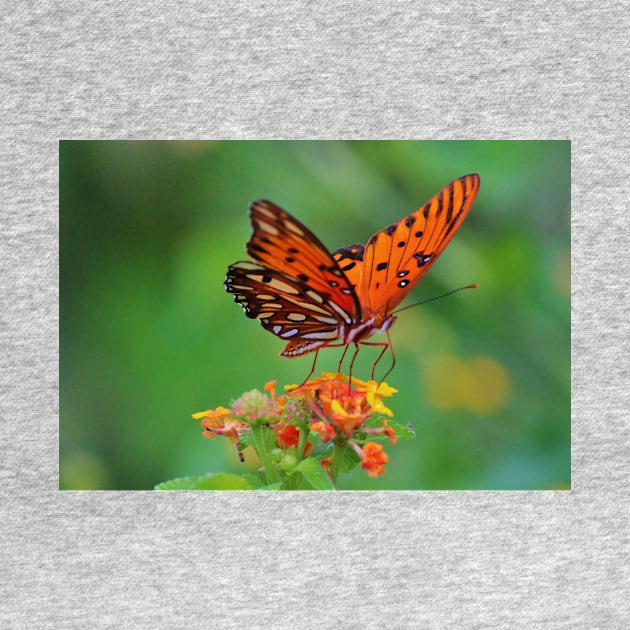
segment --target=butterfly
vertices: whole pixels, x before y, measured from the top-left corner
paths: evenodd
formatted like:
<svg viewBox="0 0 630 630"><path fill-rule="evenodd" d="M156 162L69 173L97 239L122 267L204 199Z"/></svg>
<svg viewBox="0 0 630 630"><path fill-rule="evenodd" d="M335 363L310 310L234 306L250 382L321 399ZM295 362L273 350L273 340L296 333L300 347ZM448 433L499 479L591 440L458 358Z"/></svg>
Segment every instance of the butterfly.
<svg viewBox="0 0 630 630"><path fill-rule="evenodd" d="M250 205L250 217L253 233L245 248L252 261L239 261L229 266L224 284L226 289L242 307L247 317L259 320L263 327L288 343L280 354L285 357L301 356L328 346L346 346L340 364L349 346L356 346L350 369L361 344L383 346L381 353L373 366L372 372L388 346L396 363L388 331L397 317L392 312L426 274L450 241L468 214L480 187L478 174L470 174L454 180L412 214L374 234L365 245L355 244L343 247L331 253L312 232L294 217L269 200L257 200ZM377 333L387 333L387 342L372 343L365 340Z"/></svg>

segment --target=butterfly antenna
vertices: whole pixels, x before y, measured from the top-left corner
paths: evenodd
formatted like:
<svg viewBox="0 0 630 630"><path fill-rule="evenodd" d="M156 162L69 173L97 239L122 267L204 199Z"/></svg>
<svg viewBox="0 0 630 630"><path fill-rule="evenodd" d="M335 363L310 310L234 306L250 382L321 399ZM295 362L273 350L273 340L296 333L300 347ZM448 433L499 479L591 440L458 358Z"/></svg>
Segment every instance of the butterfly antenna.
<svg viewBox="0 0 630 630"><path fill-rule="evenodd" d="M404 307L396 310L391 314L396 314L413 307L431 302L454 294L460 291L467 289L474 289L478 288L478 284L472 284L466 286L460 287L455 289L433 297L425 299L421 301Z"/></svg>

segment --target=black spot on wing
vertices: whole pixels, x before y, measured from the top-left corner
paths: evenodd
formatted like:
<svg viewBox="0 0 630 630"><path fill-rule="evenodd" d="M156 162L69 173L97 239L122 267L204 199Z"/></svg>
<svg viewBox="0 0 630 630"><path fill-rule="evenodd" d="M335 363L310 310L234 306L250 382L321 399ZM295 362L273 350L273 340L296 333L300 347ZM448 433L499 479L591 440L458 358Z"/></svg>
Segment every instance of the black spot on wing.
<svg viewBox="0 0 630 630"><path fill-rule="evenodd" d="M430 260L432 256L430 255L425 255L424 252L419 252L412 255L416 259L418 267L422 267L427 264Z"/></svg>
<svg viewBox="0 0 630 630"><path fill-rule="evenodd" d="M362 261L364 257L364 251L365 247L361 244L355 244L343 247L335 251L333 255L338 262L341 258L346 259Z"/></svg>
<svg viewBox="0 0 630 630"><path fill-rule="evenodd" d="M269 253L265 248L260 245L256 243L251 243L250 245L249 243L249 248L254 251L267 254Z"/></svg>
<svg viewBox="0 0 630 630"><path fill-rule="evenodd" d="M454 184L455 182L450 182L448 186L449 196L449 204L447 210L446 223L450 223L452 219L453 209Z"/></svg>

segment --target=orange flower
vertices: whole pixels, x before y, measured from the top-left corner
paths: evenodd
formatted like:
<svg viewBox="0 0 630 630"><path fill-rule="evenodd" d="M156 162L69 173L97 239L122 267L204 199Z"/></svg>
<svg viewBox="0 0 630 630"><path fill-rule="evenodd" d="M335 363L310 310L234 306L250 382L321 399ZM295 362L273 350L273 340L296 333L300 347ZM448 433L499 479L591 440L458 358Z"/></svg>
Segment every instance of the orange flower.
<svg viewBox="0 0 630 630"><path fill-rule="evenodd" d="M201 427L205 430L203 436L213 440L219 435L226 437L231 441L237 444L240 440L240 433L248 429L247 425L240 422L231 416L230 410L220 406L213 410L208 410L204 412L195 413L192 417L196 419L201 419Z"/></svg>
<svg viewBox="0 0 630 630"><path fill-rule="evenodd" d="M276 380L272 380L267 382L264 386L264 390L269 393L269 394L273 400L276 400L276 396L275 387L277 382Z"/></svg>
<svg viewBox="0 0 630 630"><path fill-rule="evenodd" d="M312 432L319 433L322 442L329 442L336 436L336 432L334 428L329 424L322 421L311 424L310 428Z"/></svg>
<svg viewBox="0 0 630 630"><path fill-rule="evenodd" d="M195 419L202 419L215 420L219 421L223 418L228 416L231 414L230 410L220 406L213 410L207 410L203 412L199 412L191 415ZM221 426L217 424L216 426Z"/></svg>
<svg viewBox="0 0 630 630"><path fill-rule="evenodd" d="M383 465L388 463L388 456L383 450L382 446L373 442L369 442L363 445L362 452L363 453L361 467L367 470L369 476L374 477L384 474L385 470Z"/></svg>
<svg viewBox="0 0 630 630"><path fill-rule="evenodd" d="M369 409L365 410L364 399L353 399L349 397L341 400L333 399L330 404L330 419L333 425L341 432L350 437L355 429L359 428L372 413Z"/></svg>
<svg viewBox="0 0 630 630"><path fill-rule="evenodd" d="M394 414L382 403L382 398L390 396L397 391L386 384L352 378L352 387L348 386L349 378L343 374L323 372L321 376L306 382L300 386L292 386L286 396L293 397L301 397L322 421L315 422L310 429L320 433L323 442L333 439L333 427L337 434L350 438L353 432L361 428L369 417L375 413L382 413L390 416ZM392 429L386 428L379 430L395 440ZM323 424L330 425L326 429Z"/></svg>
<svg viewBox="0 0 630 630"><path fill-rule="evenodd" d="M278 444L281 448L287 449L293 446L297 448L299 442L300 432L296 426L292 425L286 425L279 429L276 433ZM308 440L303 451L303 457L306 457L310 453L313 448L313 444Z"/></svg>

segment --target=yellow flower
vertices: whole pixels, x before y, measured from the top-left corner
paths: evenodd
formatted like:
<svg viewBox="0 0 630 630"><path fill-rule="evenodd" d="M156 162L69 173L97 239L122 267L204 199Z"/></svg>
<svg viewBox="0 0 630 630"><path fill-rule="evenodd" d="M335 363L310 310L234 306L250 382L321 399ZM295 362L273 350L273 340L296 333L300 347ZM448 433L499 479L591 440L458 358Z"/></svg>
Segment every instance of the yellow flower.
<svg viewBox="0 0 630 630"><path fill-rule="evenodd" d="M193 418L197 420L207 417L213 419L222 419L231 414L230 410L220 406L213 410L207 410L203 412L199 412L191 415Z"/></svg>
<svg viewBox="0 0 630 630"><path fill-rule="evenodd" d="M367 381L362 381L353 378L353 383L357 390L365 393L367 402L375 413L381 413L393 417L393 412L381 402L383 397L390 397L399 391L382 382L380 384L373 380Z"/></svg>

